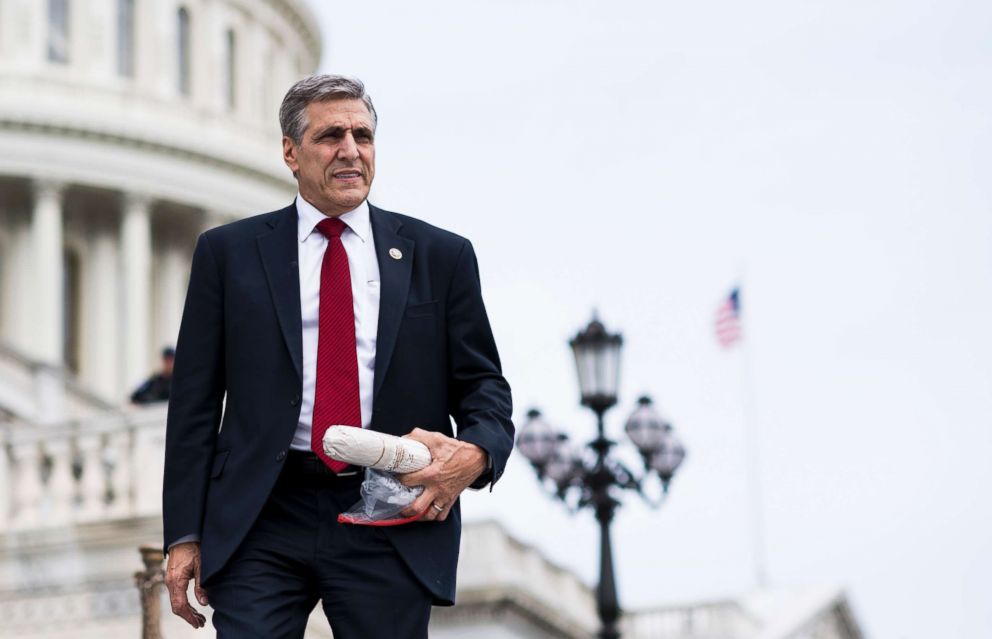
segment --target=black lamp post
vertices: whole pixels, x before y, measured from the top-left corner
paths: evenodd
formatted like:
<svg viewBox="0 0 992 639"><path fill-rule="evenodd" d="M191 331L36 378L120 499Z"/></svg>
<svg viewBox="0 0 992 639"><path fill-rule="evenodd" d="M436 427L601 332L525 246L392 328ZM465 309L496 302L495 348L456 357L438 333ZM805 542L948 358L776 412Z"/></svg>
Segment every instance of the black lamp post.
<svg viewBox="0 0 992 639"><path fill-rule="evenodd" d="M620 614L613 568L610 527L616 509L621 503L615 495L621 490L634 490L655 508L662 500L651 498L645 489L653 476L657 476L663 496L667 493L669 482L685 456L685 449L672 432L672 427L660 417L649 398L642 397L626 424L625 431L640 453L644 463L644 471L639 477L609 453L616 443L605 436L604 415L617 401L622 335L608 333L603 324L594 317L587 327L569 342L575 357L581 395L581 404L596 412L598 436L586 445L595 455L586 456L568 443L568 436L553 429L534 408L528 412L526 421L519 429L517 447L533 466L541 482L553 484L555 496L576 512L586 507L593 509L600 528L600 577L596 593L597 607L602 626L599 635L602 639L616 639L620 636L617 624Z"/></svg>

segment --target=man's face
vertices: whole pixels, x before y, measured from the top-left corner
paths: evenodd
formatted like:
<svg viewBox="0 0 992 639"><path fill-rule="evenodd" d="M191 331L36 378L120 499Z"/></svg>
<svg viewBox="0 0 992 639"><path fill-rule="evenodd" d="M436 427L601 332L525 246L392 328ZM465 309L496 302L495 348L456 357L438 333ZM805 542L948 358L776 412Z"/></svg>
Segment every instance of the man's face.
<svg viewBox="0 0 992 639"><path fill-rule="evenodd" d="M326 215L337 216L356 208L367 198L374 176L375 149L372 118L365 104L360 99L334 99L310 104L306 107L308 125L298 146L288 137L283 138L284 160L289 168L297 175L300 195Z"/></svg>

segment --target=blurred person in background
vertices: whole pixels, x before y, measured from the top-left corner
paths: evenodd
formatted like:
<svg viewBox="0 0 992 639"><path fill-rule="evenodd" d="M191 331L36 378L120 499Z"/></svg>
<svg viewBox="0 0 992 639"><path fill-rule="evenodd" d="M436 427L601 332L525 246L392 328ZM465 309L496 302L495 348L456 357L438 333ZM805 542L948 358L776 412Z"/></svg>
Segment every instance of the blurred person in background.
<svg viewBox="0 0 992 639"><path fill-rule="evenodd" d="M175 349L169 345L161 350L161 369L146 380L130 395L130 402L139 405L167 401L169 398L175 354Z"/></svg>

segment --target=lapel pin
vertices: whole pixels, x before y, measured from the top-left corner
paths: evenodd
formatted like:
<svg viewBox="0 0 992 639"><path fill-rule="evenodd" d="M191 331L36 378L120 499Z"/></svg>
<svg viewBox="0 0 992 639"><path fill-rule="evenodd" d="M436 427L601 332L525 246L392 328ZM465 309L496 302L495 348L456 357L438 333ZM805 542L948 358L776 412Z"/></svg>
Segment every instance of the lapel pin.
<svg viewBox="0 0 992 639"><path fill-rule="evenodd" d="M395 248L389 248L389 256L396 260L400 260L402 257L402 253L399 249Z"/></svg>

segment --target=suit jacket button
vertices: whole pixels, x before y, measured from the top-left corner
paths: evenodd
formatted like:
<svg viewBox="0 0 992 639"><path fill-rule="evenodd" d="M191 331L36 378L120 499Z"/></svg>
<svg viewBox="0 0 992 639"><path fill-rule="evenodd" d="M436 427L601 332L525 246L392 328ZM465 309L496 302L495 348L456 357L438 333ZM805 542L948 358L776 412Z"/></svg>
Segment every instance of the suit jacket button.
<svg viewBox="0 0 992 639"><path fill-rule="evenodd" d="M291 406L297 406L300 402L300 396L296 394L290 401Z"/></svg>
<svg viewBox="0 0 992 639"><path fill-rule="evenodd" d="M277 462L281 462L285 459L287 454L286 451L280 451L276 456L275 458Z"/></svg>

